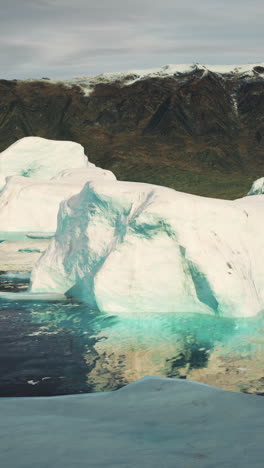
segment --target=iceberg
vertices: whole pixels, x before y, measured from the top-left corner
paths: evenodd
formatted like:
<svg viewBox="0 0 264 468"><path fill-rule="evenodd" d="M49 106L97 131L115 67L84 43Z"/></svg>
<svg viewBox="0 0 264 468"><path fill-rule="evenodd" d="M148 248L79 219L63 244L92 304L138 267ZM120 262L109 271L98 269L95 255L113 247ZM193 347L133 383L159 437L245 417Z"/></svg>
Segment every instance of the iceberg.
<svg viewBox="0 0 264 468"><path fill-rule="evenodd" d="M100 178L113 181L116 179L113 173L102 169L89 162L82 146L76 143L47 140L36 137L26 137L14 144L0 155L0 189L2 183L2 190L0 194L0 221L1 231L9 232L14 231L37 231L55 233L57 224L57 215L60 202L79 192L88 181ZM26 176L27 171L21 168L29 168Z"/></svg>
<svg viewBox="0 0 264 468"><path fill-rule="evenodd" d="M175 313L199 313L230 317L251 317L264 310L264 275L263 268L264 240L260 226L264 210L264 200L262 196L247 197L234 201L211 199L178 192L169 188L140 183L113 181L104 181L97 179L86 184L80 193L61 203L58 218L58 225L55 237L47 250L35 265L31 276L30 293L57 293L75 297L102 312L110 314Z"/></svg>
<svg viewBox="0 0 264 468"><path fill-rule="evenodd" d="M26 467L47 466L60 468L85 467L134 468L138 467L165 468L183 467L204 468L242 467L263 468L263 399L259 396L225 391L198 382L158 377L145 377L116 391L88 394L53 397L5 398L0 399L1 422L2 430L0 445L0 463L2 467L19 468ZM37 383L31 379L30 384Z"/></svg>
<svg viewBox="0 0 264 468"><path fill-rule="evenodd" d="M80 144L69 141L61 141L51 140L39 137L31 136L20 139L0 154L0 190L5 184L5 177L13 175L18 175L30 178L35 178L47 180L54 176L61 171L69 168L85 168L89 167L88 159L84 153L84 149Z"/></svg>
<svg viewBox="0 0 264 468"><path fill-rule="evenodd" d="M24 301L41 302L39 301L47 302L51 301L52 302L58 302L67 301L67 299L64 295L60 294L32 294L25 292L19 292L19 294L15 292L6 292L0 291L0 300L3 299L11 301L18 301L18 295L19 297L19 301Z"/></svg>
<svg viewBox="0 0 264 468"><path fill-rule="evenodd" d="M31 238L34 231L38 232L42 232L42 237L46 231L51 234L56 231L57 223L57 218L60 202L80 192L85 183L89 180L89 170L85 171L81 176L79 182L77 176L72 182L68 178L65 183L63 179L56 181L54 180L46 181L35 179L30 179L20 176L8 177L6 184L0 194L0 221L1 231L7 232L14 231L19 231L30 232Z"/></svg>
<svg viewBox="0 0 264 468"><path fill-rule="evenodd" d="M247 195L249 196L253 195L257 195L264 194L264 177L260 178L255 181L254 182L251 187L250 190Z"/></svg>
<svg viewBox="0 0 264 468"><path fill-rule="evenodd" d="M54 233L42 232L35 232L31 233L27 233L26 236L27 238L32 239L52 239L50 238L54 237Z"/></svg>
<svg viewBox="0 0 264 468"><path fill-rule="evenodd" d="M20 176L7 177L7 182L0 194L0 225L2 231L40 231L45 232L56 231L57 221L57 215L60 202L65 199L79 192L83 185L83 182L79 183L64 183L31 179Z"/></svg>

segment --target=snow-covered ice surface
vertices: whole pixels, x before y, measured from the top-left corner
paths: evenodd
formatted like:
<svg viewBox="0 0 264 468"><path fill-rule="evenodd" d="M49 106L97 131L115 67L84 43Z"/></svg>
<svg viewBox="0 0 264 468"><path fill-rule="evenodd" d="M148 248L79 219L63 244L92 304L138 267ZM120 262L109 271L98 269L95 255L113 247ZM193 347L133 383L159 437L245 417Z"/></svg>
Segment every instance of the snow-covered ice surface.
<svg viewBox="0 0 264 468"><path fill-rule="evenodd" d="M19 301L41 301L46 302L53 301L51 302L57 301L62 302L60 301L65 301L67 298L63 295L54 293L32 294L25 292L20 292L19 295ZM2 292L1 290L0 294L0 298L2 299L6 299L10 301L15 300L13 301L18 301L18 294L14 292Z"/></svg>
<svg viewBox="0 0 264 468"><path fill-rule="evenodd" d="M249 192L248 191L248 196L253 195L259 195L264 194L264 177L257 179L252 185Z"/></svg>
<svg viewBox="0 0 264 468"><path fill-rule="evenodd" d="M87 181L94 180L101 178L107 180L116 180L115 175L111 171L100 168L96 166L92 163L89 163L89 167L84 169L83 168L69 169L64 170L55 175L51 180L52 181L76 183L81 183L85 184Z"/></svg>
<svg viewBox="0 0 264 468"><path fill-rule="evenodd" d="M262 468L264 453L263 441L264 415L263 398L256 396L228 392L195 382L154 377L147 377L114 392L100 393L50 398L13 398L0 400L0 409L1 415L0 466L11 468L32 468L37 466L63 468L105 467L112 468L162 468L219 468L249 468Z"/></svg>
<svg viewBox="0 0 264 468"><path fill-rule="evenodd" d="M0 189L4 186L6 176L17 175L32 178L36 178L45 180L49 179L55 175L60 171L73 168L86 168L90 165L86 156L85 156L83 147L77 143L69 141L62 141L50 140L33 136L21 138L0 154Z"/></svg>
<svg viewBox="0 0 264 468"><path fill-rule="evenodd" d="M0 184L5 183L0 194L0 231L44 231L55 232L57 224L57 215L60 202L79 192L86 182L100 178L107 180L115 180L113 173L97 167L93 164L89 163L82 146L77 143L47 140L39 137L28 137L18 141L0 155Z"/></svg>
<svg viewBox="0 0 264 468"><path fill-rule="evenodd" d="M224 78L226 76L235 76L249 78L264 78L264 63L230 65L205 65L197 63L191 64L169 64L159 67L147 69L135 69L122 72L109 73L105 73L95 76L83 76L64 80L48 79L49 80L43 79L40 81L45 81L51 83L62 83L67 86L79 86L87 97L93 92L93 90L97 84L106 84L117 83L123 86L127 86L132 84L139 80L150 78L162 78L187 75L196 70L200 70L204 72L202 77L206 76L210 71L219 74ZM28 80L21 80L24 81L37 81L34 79L30 79Z"/></svg>
<svg viewBox="0 0 264 468"><path fill-rule="evenodd" d="M235 201L211 199L178 192L168 188L145 184L115 181L104 182L97 180L85 185L81 192L61 204L56 235L46 252L35 265L31 279L31 293L65 293L87 303L92 307L109 314L179 313L194 312L230 317L250 317L262 312L264 308L264 277L263 266L264 240L260 226L264 209L264 198L260 196L248 197Z"/></svg>

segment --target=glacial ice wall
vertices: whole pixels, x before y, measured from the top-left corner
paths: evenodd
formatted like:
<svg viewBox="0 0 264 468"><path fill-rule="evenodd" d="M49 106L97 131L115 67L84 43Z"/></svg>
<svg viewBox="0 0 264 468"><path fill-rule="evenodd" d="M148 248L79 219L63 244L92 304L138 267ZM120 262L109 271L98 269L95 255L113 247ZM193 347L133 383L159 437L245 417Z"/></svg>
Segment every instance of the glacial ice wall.
<svg viewBox="0 0 264 468"><path fill-rule="evenodd" d="M231 317L253 316L264 310L264 272L263 268L264 238L260 226L264 212L264 196L247 197L236 201L229 201L205 198L178 192L168 188L145 184L114 181L105 182L99 179L86 184L80 193L61 203L56 235L50 246L36 264L31 277L31 293L55 292L71 295L106 313L115 314L195 312Z"/></svg>

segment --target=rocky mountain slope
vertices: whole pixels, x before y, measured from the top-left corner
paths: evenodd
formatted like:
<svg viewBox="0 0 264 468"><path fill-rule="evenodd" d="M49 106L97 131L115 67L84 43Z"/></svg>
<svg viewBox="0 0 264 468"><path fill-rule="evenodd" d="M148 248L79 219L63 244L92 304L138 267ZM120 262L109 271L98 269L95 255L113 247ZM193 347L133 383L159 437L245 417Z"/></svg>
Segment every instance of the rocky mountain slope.
<svg viewBox="0 0 264 468"><path fill-rule="evenodd" d="M264 171L264 63L242 67L168 66L159 69L102 75L94 78L82 78L65 81L43 80L0 80L0 151L24 136L34 135L52 139L71 140L82 144L90 161L113 171L119 179L141 181L164 185L197 194L227 198L239 197L247 192L253 179L261 176Z"/></svg>

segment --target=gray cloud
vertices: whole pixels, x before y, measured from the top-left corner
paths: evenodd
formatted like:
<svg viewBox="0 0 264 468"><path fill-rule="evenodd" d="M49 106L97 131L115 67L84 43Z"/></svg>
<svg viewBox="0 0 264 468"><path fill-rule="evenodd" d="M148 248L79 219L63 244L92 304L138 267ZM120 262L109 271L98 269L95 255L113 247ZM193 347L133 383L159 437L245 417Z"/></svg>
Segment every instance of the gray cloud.
<svg viewBox="0 0 264 468"><path fill-rule="evenodd" d="M262 0L189 0L132 0L53 0L8 0L0 0L3 4L1 8L0 27L0 47L1 77L6 78L40 77L42 76L65 77L162 65L166 63L187 63L191 62L210 63L242 63L262 61L263 25L264 6Z"/></svg>

